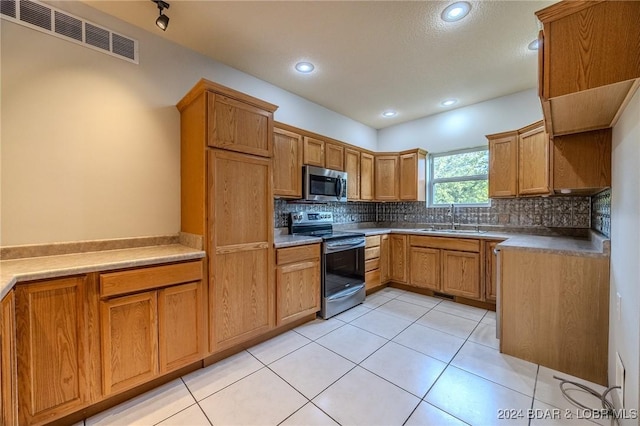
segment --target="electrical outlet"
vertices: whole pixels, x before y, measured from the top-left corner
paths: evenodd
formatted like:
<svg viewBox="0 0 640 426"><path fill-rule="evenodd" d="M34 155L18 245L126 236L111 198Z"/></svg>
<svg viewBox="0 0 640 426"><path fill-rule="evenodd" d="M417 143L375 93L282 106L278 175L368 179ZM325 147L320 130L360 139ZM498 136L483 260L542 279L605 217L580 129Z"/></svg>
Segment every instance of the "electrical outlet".
<svg viewBox="0 0 640 426"><path fill-rule="evenodd" d="M621 297L620 293L616 293L616 306L617 320L620 321L621 321Z"/></svg>
<svg viewBox="0 0 640 426"><path fill-rule="evenodd" d="M615 385L621 387L620 389L616 389L619 397L621 406L620 408L624 408L624 393L625 371L624 366L621 359L620 355L616 351L616 365L615 378L616 382Z"/></svg>

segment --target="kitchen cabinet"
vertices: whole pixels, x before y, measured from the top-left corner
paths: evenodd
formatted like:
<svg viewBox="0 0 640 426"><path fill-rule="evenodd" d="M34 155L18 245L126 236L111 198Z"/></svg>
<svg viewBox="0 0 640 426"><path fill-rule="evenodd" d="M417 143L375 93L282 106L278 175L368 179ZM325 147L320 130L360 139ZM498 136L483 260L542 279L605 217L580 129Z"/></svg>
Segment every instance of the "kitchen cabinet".
<svg viewBox="0 0 640 426"><path fill-rule="evenodd" d="M277 294L276 299L277 321L278 325L286 324L308 315L320 311L320 244L278 249L276 253L277 262L276 273L276 282Z"/></svg>
<svg viewBox="0 0 640 426"><path fill-rule="evenodd" d="M554 136L613 127L620 113L637 88L640 75L640 37L640 3L636 1L580 2L559 2L535 13L544 26L540 34L539 65L539 93L543 106L543 112L548 132Z"/></svg>
<svg viewBox="0 0 640 426"><path fill-rule="evenodd" d="M361 156L360 151L350 148L345 148L344 153L344 170L347 174L348 179L347 186L347 200L360 200L360 189L361 185L360 182L361 178L360 169Z"/></svg>
<svg viewBox="0 0 640 426"><path fill-rule="evenodd" d="M517 195L518 159L518 136L517 131L513 131L492 135L487 135L489 146L489 174L488 178L490 198L507 197L514 197Z"/></svg>
<svg viewBox="0 0 640 426"><path fill-rule="evenodd" d="M403 201L426 201L426 158L427 152L420 149L402 152L399 155L399 173L400 179L399 198Z"/></svg>
<svg viewBox="0 0 640 426"><path fill-rule="evenodd" d="M497 258L494 251L496 247L503 240L497 240L493 241L485 241L484 245L485 249L485 300L491 302L495 303L497 299Z"/></svg>
<svg viewBox="0 0 640 426"><path fill-rule="evenodd" d="M13 425L18 423L17 380L16 362L15 303L15 291L10 291L3 299L0 305L0 404L0 423L4 425Z"/></svg>
<svg viewBox="0 0 640 426"><path fill-rule="evenodd" d="M390 238L389 234L384 234L380 236L380 276L381 284L385 284L389 282L390 278Z"/></svg>
<svg viewBox="0 0 640 426"><path fill-rule="evenodd" d="M390 257L389 262L389 277L391 281L401 283L407 283L407 235L391 234L389 238Z"/></svg>
<svg viewBox="0 0 640 426"><path fill-rule="evenodd" d="M205 101L211 96L220 94L262 111L267 118L267 132L256 131L255 135L246 135L249 139L259 137L268 148L273 142L273 113L278 107L269 103L202 79L177 105L181 115L181 231L203 236L209 261L207 279L209 352L219 352L260 336L275 327L275 257L273 245L273 166L271 158L223 149L212 148L201 142L210 138L210 130L202 118L215 113L210 109L218 107ZM303 162L315 156L324 161L324 142L305 137L303 141Z"/></svg>
<svg viewBox="0 0 640 426"><path fill-rule="evenodd" d="M507 247L500 250L500 312L501 352L606 386L608 382L607 362L608 356L609 310L609 256L588 256L548 252L541 252Z"/></svg>
<svg viewBox="0 0 640 426"><path fill-rule="evenodd" d="M85 313L85 298L86 276L76 276L17 286L15 290L15 342L17 365L17 395L19 424L45 423L57 417L74 412L88 402L87 363L86 355L88 344L84 329L86 320ZM4 360L2 374L10 377L13 368ZM8 384L3 383L4 397L12 392L7 388ZM10 312L3 312L4 320L11 322ZM11 407L5 407L5 420L14 416L6 411ZM13 333L12 329L3 331Z"/></svg>
<svg viewBox="0 0 640 426"><path fill-rule="evenodd" d="M378 201L397 201L399 198L399 156L396 154L375 154L375 161L374 173L375 179L375 199Z"/></svg>
<svg viewBox="0 0 640 426"><path fill-rule="evenodd" d="M542 122L538 122L519 130L518 143L518 195L543 195L549 193L549 136L545 131Z"/></svg>
<svg viewBox="0 0 640 426"><path fill-rule="evenodd" d="M361 152L360 157L360 200L374 200L375 192L374 193L375 183L374 163L375 163L374 155L365 152Z"/></svg>
<svg viewBox="0 0 640 426"><path fill-rule="evenodd" d="M593 194L611 186L611 163L612 129L605 129L593 131L560 136L556 136L553 140L551 152L552 174L552 186L555 193L568 193Z"/></svg>
<svg viewBox="0 0 640 426"><path fill-rule="evenodd" d="M410 266L410 286L422 288L475 300L484 300L482 292L480 253L480 241L472 239L423 236L412 234L409 238Z"/></svg>
<svg viewBox="0 0 640 426"><path fill-rule="evenodd" d="M486 136L489 142L489 198L541 195L546 195L550 193L550 171L549 136L544 130L544 122L540 121L518 130L496 134Z"/></svg>
<svg viewBox="0 0 640 426"><path fill-rule="evenodd" d="M206 301L202 279L202 261L195 261L100 274L100 303L103 388L105 396L116 393L146 382L160 375L184 366L203 358L206 352Z"/></svg>
<svg viewBox="0 0 640 426"><path fill-rule="evenodd" d="M276 197L297 199L302 198L302 177L303 155L303 144L301 135L282 129L274 128L273 159L273 192Z"/></svg>
<svg viewBox="0 0 640 426"><path fill-rule="evenodd" d="M325 142L321 140L313 138L308 136L304 136L304 164L314 166L321 167L325 167Z"/></svg>
<svg viewBox="0 0 640 426"><path fill-rule="evenodd" d="M334 170L344 171L344 146L327 142L325 144L325 168Z"/></svg>
<svg viewBox="0 0 640 426"><path fill-rule="evenodd" d="M374 290L382 284L381 275L381 235L375 235L366 237L365 250L365 277L366 289L367 291Z"/></svg>

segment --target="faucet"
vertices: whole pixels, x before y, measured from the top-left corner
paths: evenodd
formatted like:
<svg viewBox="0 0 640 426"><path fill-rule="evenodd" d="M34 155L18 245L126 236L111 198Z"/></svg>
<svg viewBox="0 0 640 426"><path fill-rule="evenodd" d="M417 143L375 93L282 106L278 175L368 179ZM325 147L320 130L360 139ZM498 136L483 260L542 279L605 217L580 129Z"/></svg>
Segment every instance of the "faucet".
<svg viewBox="0 0 640 426"><path fill-rule="evenodd" d="M455 210L455 205L452 203L451 202L448 212L448 216L452 217L451 218L451 229L454 230L456 229L455 216L456 215Z"/></svg>

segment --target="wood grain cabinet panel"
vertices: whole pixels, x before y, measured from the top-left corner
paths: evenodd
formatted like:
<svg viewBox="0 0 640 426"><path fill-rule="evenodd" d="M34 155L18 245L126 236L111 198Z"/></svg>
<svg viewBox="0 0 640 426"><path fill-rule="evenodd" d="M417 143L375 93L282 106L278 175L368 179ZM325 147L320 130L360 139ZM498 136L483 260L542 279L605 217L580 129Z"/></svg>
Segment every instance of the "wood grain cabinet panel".
<svg viewBox="0 0 640 426"><path fill-rule="evenodd" d="M373 155L363 152L360 155L360 200L373 200L375 194L374 164L375 160Z"/></svg>
<svg viewBox="0 0 640 426"><path fill-rule="evenodd" d="M325 167L325 142L321 140L306 136L304 138L304 164L314 166L321 167Z"/></svg>
<svg viewBox="0 0 640 426"><path fill-rule="evenodd" d="M545 131L542 123L536 124L524 129L519 133L518 144L519 157L518 164L518 194L523 195L534 195L547 194L550 192L549 175L549 136Z"/></svg>
<svg viewBox="0 0 640 426"><path fill-rule="evenodd" d="M102 371L104 394L108 395L128 389L157 377L159 373L158 356L157 301L157 291L151 291L130 296L119 297L100 302L102 331L101 337L102 345Z"/></svg>
<svg viewBox="0 0 640 426"><path fill-rule="evenodd" d="M209 105L208 140L208 146L266 157L272 157L272 113L240 101L219 94L209 93L208 98Z"/></svg>
<svg viewBox="0 0 640 426"><path fill-rule="evenodd" d="M18 423L17 379L16 362L15 317L15 291L11 291L2 299L0 315L0 424L6 425L13 425Z"/></svg>
<svg viewBox="0 0 640 426"><path fill-rule="evenodd" d="M441 270L440 257L441 250L435 249L410 246L410 285L417 287L425 288L437 291L441 291L440 268Z"/></svg>
<svg viewBox="0 0 640 426"><path fill-rule="evenodd" d="M497 298L497 258L494 252L496 247L501 241L486 241L485 246L485 300L492 302L496 302Z"/></svg>
<svg viewBox="0 0 640 426"><path fill-rule="evenodd" d="M400 180L399 195L400 200L407 201L426 201L426 151L420 150L416 150L411 152L404 152L399 155Z"/></svg>
<svg viewBox="0 0 640 426"><path fill-rule="evenodd" d="M390 242L388 234L384 234L380 236L380 278L381 284L387 283L390 279Z"/></svg>
<svg viewBox="0 0 640 426"><path fill-rule="evenodd" d="M361 175L360 170L361 156L360 151L349 148L345 148L344 155L344 169L348 176L347 191L347 199L356 201L360 199Z"/></svg>
<svg viewBox="0 0 640 426"><path fill-rule="evenodd" d="M85 303L84 297L85 277L80 276L18 286L15 291L18 401L18 414L20 424L46 423L50 419L75 411L87 402L87 377L85 367L86 338L83 331Z"/></svg>
<svg viewBox="0 0 640 426"><path fill-rule="evenodd" d="M159 358L160 372L165 373L189 364L203 358L207 349L207 344L205 308L204 290L202 281L190 283L165 288L158 291L158 326Z"/></svg>
<svg viewBox="0 0 640 426"><path fill-rule="evenodd" d="M328 169L343 171L344 169L344 146L327 142L325 145L325 167Z"/></svg>
<svg viewBox="0 0 640 426"><path fill-rule="evenodd" d="M284 198L302 198L302 177L303 155L303 144L301 135L274 127L274 142L273 147L274 151L273 162L273 186L274 196L278 196Z"/></svg>
<svg viewBox="0 0 640 426"><path fill-rule="evenodd" d="M276 273L276 307L277 325L285 324L314 313L320 311L320 244L312 244L303 246L278 249L276 253L277 262Z"/></svg>
<svg viewBox="0 0 640 426"><path fill-rule="evenodd" d="M517 195L518 161L518 136L516 131L487 136L489 143L489 198L508 197L514 197Z"/></svg>
<svg viewBox="0 0 640 426"><path fill-rule="evenodd" d="M391 234L389 237L390 254L389 269L390 280L401 283L407 283L407 252L406 254L407 239L406 235Z"/></svg>
<svg viewBox="0 0 640 426"><path fill-rule="evenodd" d="M397 201L399 198L399 166L398 168L399 159L399 155L375 155L375 162L374 172L375 178L375 199L381 201Z"/></svg>
<svg viewBox="0 0 640 426"><path fill-rule="evenodd" d="M445 293L472 299L478 299L481 297L480 286L480 257L478 253L460 252L446 250L442 250L442 289Z"/></svg>

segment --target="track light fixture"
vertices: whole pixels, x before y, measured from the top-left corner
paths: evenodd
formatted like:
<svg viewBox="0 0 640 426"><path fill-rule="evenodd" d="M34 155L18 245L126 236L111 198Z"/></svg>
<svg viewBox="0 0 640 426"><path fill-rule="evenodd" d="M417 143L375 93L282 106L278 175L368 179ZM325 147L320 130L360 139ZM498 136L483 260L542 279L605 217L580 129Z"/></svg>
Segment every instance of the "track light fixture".
<svg viewBox="0 0 640 426"><path fill-rule="evenodd" d="M162 0L150 0L156 4L159 10L159 16L156 20L156 25L165 32L167 28L169 23L169 17L163 14L163 10L169 8L170 4Z"/></svg>

